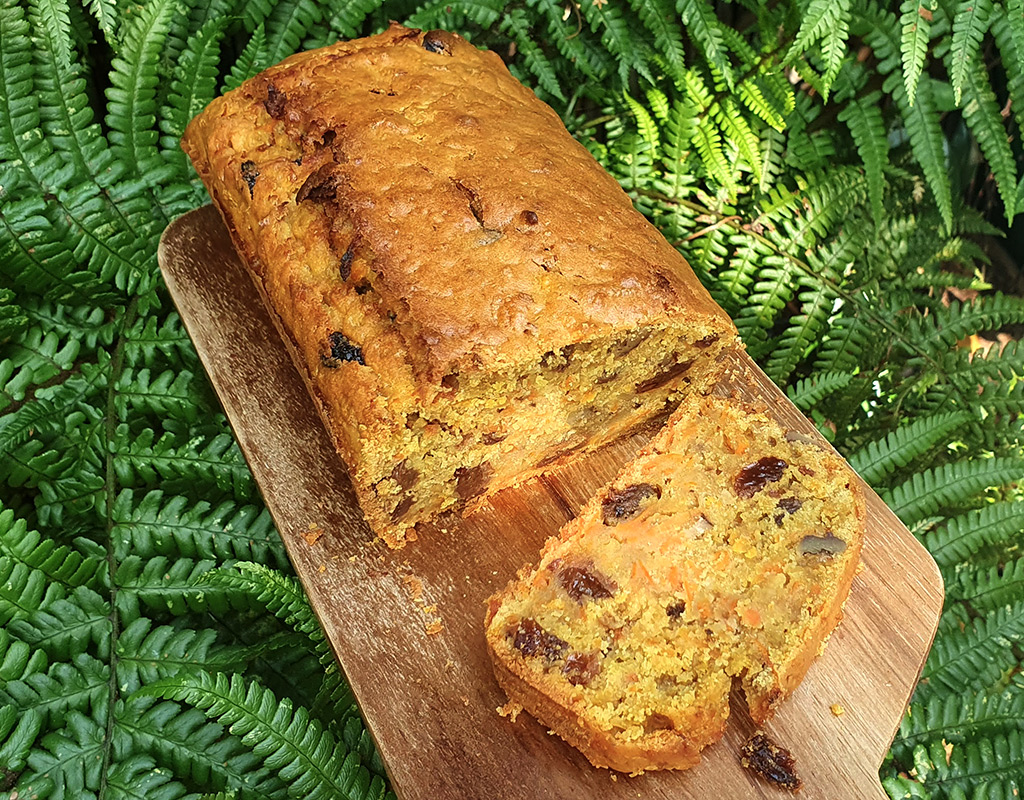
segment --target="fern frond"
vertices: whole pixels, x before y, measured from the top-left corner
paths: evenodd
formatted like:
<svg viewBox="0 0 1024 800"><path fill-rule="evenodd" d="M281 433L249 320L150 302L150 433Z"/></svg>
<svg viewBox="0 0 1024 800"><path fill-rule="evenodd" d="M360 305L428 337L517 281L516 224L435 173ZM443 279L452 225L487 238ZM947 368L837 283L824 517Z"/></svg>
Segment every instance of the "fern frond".
<svg viewBox="0 0 1024 800"><path fill-rule="evenodd" d="M973 609L981 613L989 613L997 608L1011 604L1024 594L1024 559L1019 558L999 566L983 567L963 570L956 574L957 585L949 589L947 593L950 599L961 600L970 604Z"/></svg>
<svg viewBox="0 0 1024 800"><path fill-rule="evenodd" d="M962 89L964 103L963 118L972 132L988 163L1004 206L1004 211L1008 224L1012 224L1016 211L1017 175L1016 164L999 105L986 73L971 69L964 75Z"/></svg>
<svg viewBox="0 0 1024 800"><path fill-rule="evenodd" d="M152 491L137 499L136 493L126 489L119 494L112 507L111 519L114 526L111 535L118 559L124 559L131 552L147 559L158 555L222 561L228 559L276 563L279 568L284 568L288 562L268 511L264 508L240 504L227 500L215 506L203 501L196 503L183 496L166 496L160 491Z"/></svg>
<svg viewBox="0 0 1024 800"><path fill-rule="evenodd" d="M914 698L924 701L940 695L943 690L958 692L969 690L982 690L997 686L1007 668L1016 663L1017 659L1011 645L1024 637L1024 603L1019 602L1013 605L997 609L986 616L973 621L962 630L958 628L938 634L922 673L923 682Z"/></svg>
<svg viewBox="0 0 1024 800"><path fill-rule="evenodd" d="M11 704L0 707L0 769L11 775L17 775L23 768L33 745L43 725L43 719L39 713L31 711L21 711Z"/></svg>
<svg viewBox="0 0 1024 800"><path fill-rule="evenodd" d="M948 751L940 740L918 748L914 762L916 778L927 789L931 786L940 787L946 797L981 797L1011 800L1019 792L1018 787L1024 776L1024 735L1019 730L1005 734L996 734L979 741L968 741Z"/></svg>
<svg viewBox="0 0 1024 800"><path fill-rule="evenodd" d="M541 88L546 92L564 102L566 99L559 82L557 74L550 60L531 34L528 15L524 9L517 8L511 10L502 17L501 28L516 42L517 50L529 72L535 76Z"/></svg>
<svg viewBox="0 0 1024 800"><path fill-rule="evenodd" d="M186 795L187 791L184 785L172 779L168 771L157 768L154 760L150 756L132 755L111 765L105 776L104 784L110 797L120 800L178 800Z"/></svg>
<svg viewBox="0 0 1024 800"><path fill-rule="evenodd" d="M249 41L245 46L233 65L221 89L222 93L238 87L244 82L272 64L269 59L265 27L262 20L255 28ZM246 10L252 8L256 3L245 3Z"/></svg>
<svg viewBox="0 0 1024 800"><path fill-rule="evenodd" d="M923 67L930 38L930 24L935 7L919 0L903 0L901 7L900 25L902 34L901 43L901 52L906 95L912 105L917 92L917 88Z"/></svg>
<svg viewBox="0 0 1024 800"><path fill-rule="evenodd" d="M703 53L708 63L724 81L727 88L733 90L735 83L735 78L721 29L721 24L710 4L705 0L676 0L676 9L687 32Z"/></svg>
<svg viewBox="0 0 1024 800"><path fill-rule="evenodd" d="M960 505L975 499L981 493L993 487L1004 486L1019 479L1024 473L1024 459L1008 457L976 458L953 462L915 474L908 480L883 495L883 499L901 519L908 526L943 509Z"/></svg>
<svg viewBox="0 0 1024 800"><path fill-rule="evenodd" d="M952 26L952 38L950 46L950 60L949 73L954 95L954 102L959 106L962 93L971 71L985 68L976 61L982 39L987 31L993 5L991 0L959 0Z"/></svg>
<svg viewBox="0 0 1024 800"><path fill-rule="evenodd" d="M961 694L939 695L924 703L911 703L901 723L898 737L894 743L894 751L899 758L910 760L914 746L942 740L958 744L1024 728L1024 693L1019 686L1011 686L999 692L974 691Z"/></svg>
<svg viewBox="0 0 1024 800"><path fill-rule="evenodd" d="M655 48L663 55L668 74L678 85L682 83L682 77L687 69L682 30L676 20L676 12L669 0L629 0L630 4L644 25L652 35Z"/></svg>
<svg viewBox="0 0 1024 800"><path fill-rule="evenodd" d="M104 37L110 42L114 42L118 24L117 17L118 13L116 0L88 0L87 5Z"/></svg>
<svg viewBox="0 0 1024 800"><path fill-rule="evenodd" d="M310 29L322 19L322 12L320 6L312 0L278 0L266 22L267 56L268 64L275 64L299 49L300 42Z"/></svg>
<svg viewBox="0 0 1024 800"><path fill-rule="evenodd" d="M185 709L171 701L157 702L150 698L136 695L128 699L117 720L117 732L129 739L130 752L143 752L151 755L163 766L173 769L175 774L189 779L194 785L218 788L230 787L236 800L286 800L288 787L261 763L261 759L242 744L239 738L227 733L221 725L207 721L203 713L195 709Z"/></svg>
<svg viewBox="0 0 1024 800"><path fill-rule="evenodd" d="M659 158L660 140L659 127L645 107L638 102L627 93L624 93L624 100L635 118L640 133L649 146L650 158L655 161Z"/></svg>
<svg viewBox="0 0 1024 800"><path fill-rule="evenodd" d="M865 97L851 100L838 114L838 119L846 124L851 134L864 165L873 218L878 224L885 216L883 201L886 185L884 173L889 161L889 144L880 106L881 92L873 92ZM918 0L907 0L916 5Z"/></svg>
<svg viewBox="0 0 1024 800"><path fill-rule="evenodd" d="M0 687L7 698L22 714L34 713L39 715L45 727L52 729L62 727L68 712L78 712L95 716L98 710L108 702L109 678L109 665L85 653L80 653L74 656L71 663L59 662L53 664L44 672L37 672L17 680L8 681Z"/></svg>
<svg viewBox="0 0 1024 800"><path fill-rule="evenodd" d="M160 556L144 560L133 554L123 559L115 574L114 580L119 589L117 596L117 607L125 618L132 619L140 615L142 606L151 613L169 612L178 617L190 611L225 611L228 605L221 593L201 590L197 584L200 576L212 569L215 562L181 558L173 560Z"/></svg>
<svg viewBox="0 0 1024 800"><path fill-rule="evenodd" d="M950 519L945 525L927 533L924 538L924 543L939 566L945 568L970 561L980 553L997 547L1001 552L1006 545L1024 529L1024 504L1017 502L997 502Z"/></svg>
<svg viewBox="0 0 1024 800"><path fill-rule="evenodd" d="M644 48L639 47L642 38L633 36L626 16L616 0L596 2L592 0L583 0L579 8L591 31L599 34L602 45L618 62L620 80L624 86L628 84L629 72L632 68L650 84L656 83L643 56Z"/></svg>
<svg viewBox="0 0 1024 800"><path fill-rule="evenodd" d="M73 653L92 652L97 658L105 659L109 656L112 627L109 603L100 595L87 587L76 587L66 598L56 596L43 602L40 607L9 623L11 632L23 641L43 651L54 660L64 658ZM51 589L57 588L60 584L50 584Z"/></svg>
<svg viewBox="0 0 1024 800"><path fill-rule="evenodd" d="M109 86L106 93L108 100L107 122L112 155L119 163L133 166L135 175L152 185L165 179L167 174L162 166L157 147L158 135L156 129L156 91L159 80L160 53L170 30L172 19L179 8L174 0L151 0L127 21L119 50L112 61Z"/></svg>
<svg viewBox="0 0 1024 800"><path fill-rule="evenodd" d="M195 392L191 390L193 375L187 370L167 370L154 376L149 369L143 368L137 371L124 368L116 384L115 407L123 419L130 411L148 414L159 419L173 418L189 423L196 422L200 411Z"/></svg>
<svg viewBox="0 0 1024 800"><path fill-rule="evenodd" d="M920 457L973 417L968 412L952 412L920 417L909 424L895 429L882 439L871 442L847 457L850 464L869 484L876 486L894 472L906 466L915 459Z"/></svg>
<svg viewBox="0 0 1024 800"><path fill-rule="evenodd" d="M848 386L854 376L846 372L824 372L815 374L787 387L787 394L790 400L801 410L808 411L823 400L827 396Z"/></svg>
<svg viewBox="0 0 1024 800"><path fill-rule="evenodd" d="M140 690L141 696L162 697L188 703L202 711L210 718L225 724L270 767L276 770L290 784L290 793L314 800L326 800L337 797L357 799L380 798L385 795L384 783L377 777L371 778L354 753L346 754L330 733L325 730L301 708L294 709L290 700L278 700L266 689L252 682L247 686L240 676L210 675L203 673L189 673L159 681Z"/></svg>

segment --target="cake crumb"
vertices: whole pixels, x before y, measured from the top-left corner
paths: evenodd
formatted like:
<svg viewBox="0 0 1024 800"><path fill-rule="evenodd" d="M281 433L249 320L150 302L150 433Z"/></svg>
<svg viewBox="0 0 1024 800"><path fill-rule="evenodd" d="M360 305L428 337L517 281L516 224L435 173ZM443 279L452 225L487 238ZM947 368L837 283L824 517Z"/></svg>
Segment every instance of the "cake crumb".
<svg viewBox="0 0 1024 800"><path fill-rule="evenodd" d="M508 718L510 722L515 723L519 714L523 711L523 707L518 703L513 700L509 700L504 706L499 706L496 710L498 714L504 718Z"/></svg>
<svg viewBox="0 0 1024 800"><path fill-rule="evenodd" d="M842 716L845 712L845 708L841 704L835 703L830 706L830 710L834 717L838 717Z"/></svg>
<svg viewBox="0 0 1024 800"><path fill-rule="evenodd" d="M423 590L423 583L421 579L412 574L402 575L401 580L407 590L414 601L418 601L422 598Z"/></svg>
<svg viewBox="0 0 1024 800"><path fill-rule="evenodd" d="M322 563L321 563L318 568L318 572L322 573L326 571L326 564Z"/></svg>
<svg viewBox="0 0 1024 800"><path fill-rule="evenodd" d="M440 633L444 628L443 621L439 618L433 618L435 619L429 620L425 623L425 630L428 635L435 635Z"/></svg>
<svg viewBox="0 0 1024 800"><path fill-rule="evenodd" d="M308 545L312 547L317 544L318 540L325 534L323 530L317 523L310 523L308 532L304 533L303 537Z"/></svg>

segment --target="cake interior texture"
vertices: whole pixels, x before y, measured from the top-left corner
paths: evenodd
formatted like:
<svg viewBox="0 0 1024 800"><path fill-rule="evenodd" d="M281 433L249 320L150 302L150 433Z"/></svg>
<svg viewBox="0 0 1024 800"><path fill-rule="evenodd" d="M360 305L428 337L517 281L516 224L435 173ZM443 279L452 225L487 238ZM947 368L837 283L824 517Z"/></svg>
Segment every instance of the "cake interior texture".
<svg viewBox="0 0 1024 800"><path fill-rule="evenodd" d="M547 542L537 569L526 570L488 604L487 637L497 676L511 698L588 756L595 765L626 771L694 766L702 749L720 738L725 729L733 683L742 687L753 720L762 723L797 686L839 619L858 564L863 532L864 500L855 475L841 459L781 427L748 405L719 398L690 396L649 446L557 536Z"/></svg>
<svg viewBox="0 0 1024 800"><path fill-rule="evenodd" d="M396 25L376 36L297 54L215 101L189 125L182 143L219 208L348 468L369 526L393 545L402 544L416 525L452 508L465 508L570 456L593 448L669 409L690 386L700 384L722 348L736 343L735 327L699 283L682 256L636 211L618 184L565 129L558 116L511 76L499 58L446 31L423 32Z"/></svg>

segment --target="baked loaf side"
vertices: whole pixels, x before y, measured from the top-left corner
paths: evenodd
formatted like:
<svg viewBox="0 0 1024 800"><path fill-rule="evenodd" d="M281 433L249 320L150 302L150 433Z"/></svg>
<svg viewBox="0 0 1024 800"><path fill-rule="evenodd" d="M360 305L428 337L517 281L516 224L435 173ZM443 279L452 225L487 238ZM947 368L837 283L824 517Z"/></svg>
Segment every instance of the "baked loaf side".
<svg viewBox="0 0 1024 800"><path fill-rule="evenodd" d="M555 113L509 75L500 58L444 31L423 32L394 25L382 34L293 56L211 103L188 127L183 142L284 335L347 465L368 522L395 545L413 524L522 480L575 452L596 447L662 412L689 384L700 383L721 347L735 342L735 329L674 248L634 209L622 189L567 132Z"/></svg>
<svg viewBox="0 0 1024 800"><path fill-rule="evenodd" d="M703 748L719 739L725 730L732 682L742 685L752 718L760 724L796 688L839 619L859 561L864 525L864 499L857 478L842 459L784 430L752 407L723 399L689 397L672 416L665 430L559 534L546 544L538 568L523 573L488 604L487 641L498 679L508 695L600 766L626 771L694 766Z"/></svg>

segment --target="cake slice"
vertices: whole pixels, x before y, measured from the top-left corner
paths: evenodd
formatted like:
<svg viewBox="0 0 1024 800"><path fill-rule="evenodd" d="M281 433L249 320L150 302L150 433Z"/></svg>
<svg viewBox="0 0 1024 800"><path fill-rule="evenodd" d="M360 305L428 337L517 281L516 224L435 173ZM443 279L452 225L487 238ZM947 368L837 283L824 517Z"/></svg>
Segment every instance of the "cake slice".
<svg viewBox="0 0 1024 800"><path fill-rule="evenodd" d="M626 772L695 766L702 749L722 737L729 711L729 692L735 680L743 687L752 718L760 724L796 688L838 621L859 561L864 525L864 499L857 477L841 458L788 431L751 406L723 398L696 396L685 400L655 439L544 548L538 568L526 571L488 603L486 637L498 680L510 698L586 755L593 764Z"/></svg>

